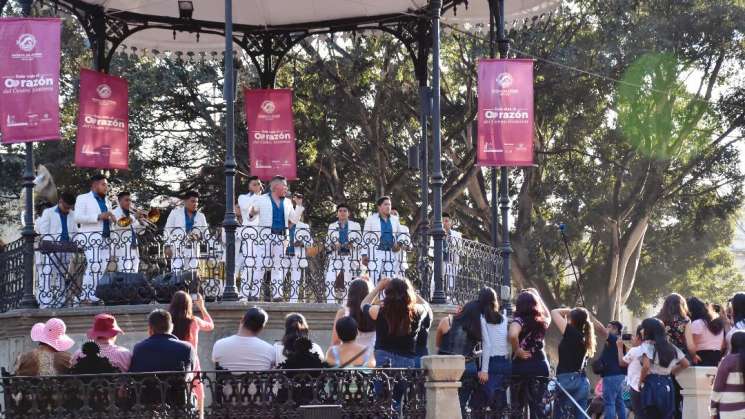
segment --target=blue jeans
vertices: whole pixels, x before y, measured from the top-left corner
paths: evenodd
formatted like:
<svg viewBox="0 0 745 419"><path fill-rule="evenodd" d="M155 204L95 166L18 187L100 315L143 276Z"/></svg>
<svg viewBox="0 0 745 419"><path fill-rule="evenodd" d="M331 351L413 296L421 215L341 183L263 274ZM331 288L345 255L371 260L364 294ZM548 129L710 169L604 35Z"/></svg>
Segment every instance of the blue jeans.
<svg viewBox="0 0 745 419"><path fill-rule="evenodd" d="M535 352L528 360L516 359L512 361L512 368L513 380L511 387L513 417L523 418L524 409L529 408L531 419L536 419L549 417L546 411L547 388L549 371L549 365L546 359L544 352Z"/></svg>
<svg viewBox="0 0 745 419"><path fill-rule="evenodd" d="M389 362L390 364L390 368L415 368L416 364L416 356L406 356L382 350L374 350L376 364L379 368ZM406 382L397 382L392 390L393 407L395 412L400 412L401 400L404 394L406 387ZM379 397L383 394L383 383L377 382L374 385L376 393Z"/></svg>
<svg viewBox="0 0 745 419"><path fill-rule="evenodd" d="M604 419L626 419L626 413L623 398L623 384L625 380L625 375L620 375L616 375L603 377L603 390L604 412Z"/></svg>
<svg viewBox="0 0 745 419"><path fill-rule="evenodd" d="M571 373L563 373L556 376L558 383L577 403L581 408L580 410L567 396L561 389L557 389L558 399L558 404L554 412L554 418L557 419L583 418L582 411L587 409L590 390L590 384L588 379L584 373L577 372Z"/></svg>
<svg viewBox="0 0 745 419"><path fill-rule="evenodd" d="M465 369L461 379L461 386L458 391L461 413L461 417L467 417L466 412L466 406L470 406L472 410L480 408L481 403L477 400L479 395L477 391L479 386L477 374L478 370L475 359L465 363Z"/></svg>
<svg viewBox="0 0 745 419"><path fill-rule="evenodd" d="M502 356L492 356L489 360L488 372L489 376L487 383L481 388L484 393L484 400L491 408L493 412L500 412L507 406L506 389L508 384L507 380L512 374L512 366L509 358Z"/></svg>

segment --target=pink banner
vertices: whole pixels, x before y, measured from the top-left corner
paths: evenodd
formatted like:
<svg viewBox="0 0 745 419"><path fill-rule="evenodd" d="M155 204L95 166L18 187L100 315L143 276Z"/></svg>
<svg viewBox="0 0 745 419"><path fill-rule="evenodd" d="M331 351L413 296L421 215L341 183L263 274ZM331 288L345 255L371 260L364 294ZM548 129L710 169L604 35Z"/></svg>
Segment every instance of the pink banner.
<svg viewBox="0 0 745 419"><path fill-rule="evenodd" d="M477 164L483 166L533 166L533 133L534 125L533 60L503 59L481 59L478 65L478 123Z"/></svg>
<svg viewBox="0 0 745 419"><path fill-rule="evenodd" d="M81 69L80 78L80 89L77 138L75 156L75 166L82 167L109 169L128 169L128 82L122 78L86 69Z"/></svg>
<svg viewBox="0 0 745 419"><path fill-rule="evenodd" d="M57 18L1 18L0 23L0 128L3 144L54 140L60 140L59 99L60 50L61 20Z"/></svg>
<svg viewBox="0 0 745 419"><path fill-rule="evenodd" d="M289 181L297 178L295 135L292 108L292 91L288 89L259 89L251 90L245 89L245 108L249 147L250 169L250 174L265 180L277 175L285 176Z"/></svg>

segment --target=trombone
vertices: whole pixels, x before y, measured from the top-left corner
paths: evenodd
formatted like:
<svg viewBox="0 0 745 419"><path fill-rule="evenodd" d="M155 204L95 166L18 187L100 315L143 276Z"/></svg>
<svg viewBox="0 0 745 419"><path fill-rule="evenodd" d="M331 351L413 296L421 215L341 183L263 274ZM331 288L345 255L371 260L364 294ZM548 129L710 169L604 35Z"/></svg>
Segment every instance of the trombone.
<svg viewBox="0 0 745 419"><path fill-rule="evenodd" d="M155 226L155 224L159 221L160 217L160 210L157 208L150 208L150 210L146 213L142 211L135 209L132 211L139 215L144 216L142 220L151 226ZM131 218L127 216L121 216L116 222L119 227L123 227L125 228L130 226L132 222Z"/></svg>

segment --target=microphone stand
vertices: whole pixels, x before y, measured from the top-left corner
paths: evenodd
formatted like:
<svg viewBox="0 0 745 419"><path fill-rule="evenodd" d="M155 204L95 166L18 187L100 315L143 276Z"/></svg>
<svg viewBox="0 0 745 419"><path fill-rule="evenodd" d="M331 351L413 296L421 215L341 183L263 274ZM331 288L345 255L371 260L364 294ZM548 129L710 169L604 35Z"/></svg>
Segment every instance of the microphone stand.
<svg viewBox="0 0 745 419"><path fill-rule="evenodd" d="M570 264L577 287L577 294L575 297L575 301L578 299L583 307L585 306L585 301L582 290L581 283L581 273L576 270L568 243L568 240L565 234L566 226L563 222L559 225L559 229Z"/></svg>

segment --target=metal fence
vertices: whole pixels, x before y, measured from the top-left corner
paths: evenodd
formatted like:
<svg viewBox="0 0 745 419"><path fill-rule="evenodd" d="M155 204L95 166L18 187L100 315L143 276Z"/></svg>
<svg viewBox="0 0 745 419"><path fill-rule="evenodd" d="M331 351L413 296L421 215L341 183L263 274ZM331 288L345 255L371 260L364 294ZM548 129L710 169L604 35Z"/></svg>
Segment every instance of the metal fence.
<svg viewBox="0 0 745 419"><path fill-rule="evenodd" d="M43 235L36 238L34 261L34 294L41 308L56 308L103 301L108 304L145 303L155 300L167 302L176 288L202 292L208 300L221 300L225 284L225 237L222 229L196 228L188 232L182 229L169 229L165 231L144 228L140 230L114 229L106 238L102 232L73 233L66 242L57 235ZM303 229L278 231L259 227L240 227L236 233L236 285L240 299L271 301L337 303L344 301L349 283L358 276L366 276L374 282L381 277L402 275L410 279L425 298L430 298L433 287L433 247L429 236L399 234L392 240L382 240L378 232L349 231L341 241L337 231ZM498 249L466 239L447 237L444 253L443 286L448 302L461 304L472 298L482 286L499 287L501 275L501 260ZM23 244L20 240L10 244L0 256L1 311L17 308L23 291Z"/></svg>
<svg viewBox="0 0 745 419"><path fill-rule="evenodd" d="M77 375L46 377L14 377L4 373L0 387L3 403L0 418L33 419L78 417L85 418L199 418L195 388L202 385L204 397L204 418L301 418L305 417L344 418L425 418L425 373L420 369L370 369L276 370L256 372L238 372L216 371L193 373L161 373Z"/></svg>

